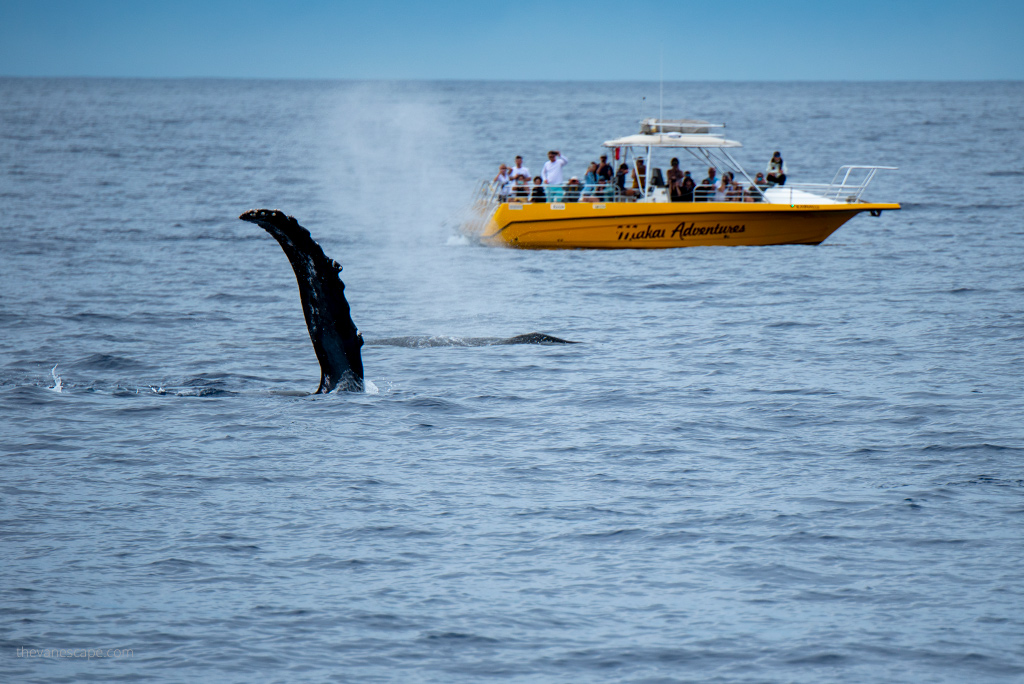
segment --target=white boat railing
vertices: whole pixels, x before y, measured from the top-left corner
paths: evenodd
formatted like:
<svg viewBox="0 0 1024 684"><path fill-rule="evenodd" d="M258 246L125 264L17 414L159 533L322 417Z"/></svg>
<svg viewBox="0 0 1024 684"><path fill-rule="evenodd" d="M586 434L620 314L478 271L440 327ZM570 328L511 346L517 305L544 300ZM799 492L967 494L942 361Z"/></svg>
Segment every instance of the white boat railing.
<svg viewBox="0 0 1024 684"><path fill-rule="evenodd" d="M748 183L740 183L740 188L727 193L725 197L717 198L714 187L698 184L693 190L693 199L684 201L705 202L769 202L810 203L807 194L824 199L829 203L857 203L879 170L897 170L895 166L845 165L841 167L830 183L787 183L781 186L773 184L747 187ZM591 184L500 185L492 181L484 181L478 188L473 199L475 213L489 215L500 203L567 202L608 203L646 201L669 202L668 191L664 184L654 185L648 194L636 188L624 189L614 182Z"/></svg>
<svg viewBox="0 0 1024 684"><path fill-rule="evenodd" d="M779 187L813 194L840 203L855 203L860 201L864 192L879 170L897 170L898 167L865 165L845 165L840 168L835 175L831 183L825 184L801 183L790 183Z"/></svg>
<svg viewBox="0 0 1024 684"><path fill-rule="evenodd" d="M530 203L534 200L548 202L573 202L584 201L601 202L634 201L635 197L629 196L613 183L608 182L595 185L573 184L569 183L536 185L500 185L492 181L484 181L478 189L474 197L474 203L491 206L506 202L515 202ZM540 200L541 195L544 199Z"/></svg>
<svg viewBox="0 0 1024 684"><path fill-rule="evenodd" d="M655 185L647 195L637 188L622 188L614 182L602 183L595 185L553 184L503 187L493 182L483 181L476 192L472 204L480 211L489 213L498 205L504 203L566 202L599 203L652 202L669 202L668 187ZM683 201L705 202L722 201L736 202L749 201L763 201L761 194L741 184L741 188L730 192L721 200L715 200L716 191L714 186L696 185L692 191L692 198Z"/></svg>

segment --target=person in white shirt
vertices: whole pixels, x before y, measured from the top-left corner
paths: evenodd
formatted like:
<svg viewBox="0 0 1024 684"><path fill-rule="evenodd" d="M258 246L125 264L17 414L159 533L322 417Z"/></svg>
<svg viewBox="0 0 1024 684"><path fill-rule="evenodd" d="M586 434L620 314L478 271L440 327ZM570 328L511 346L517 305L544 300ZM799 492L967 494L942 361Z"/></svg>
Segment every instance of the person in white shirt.
<svg viewBox="0 0 1024 684"><path fill-rule="evenodd" d="M515 165L510 172L510 177L513 181L517 178L521 177L529 181L531 177L531 175L528 168L522 165L523 160L521 156L515 156Z"/></svg>
<svg viewBox="0 0 1024 684"><path fill-rule="evenodd" d="M733 183L733 174L727 171L723 175L719 183L715 188L714 197L714 202L722 202L727 201L727 194Z"/></svg>
<svg viewBox="0 0 1024 684"><path fill-rule="evenodd" d="M567 163L567 159L558 151L548 151L549 161L544 164L541 175L544 184L552 186L547 193L549 201L559 201L562 195L563 191L561 186L563 182L562 169Z"/></svg>
<svg viewBox="0 0 1024 684"><path fill-rule="evenodd" d="M501 164L498 173L492 181L499 188L499 202L506 202L511 191L512 181L508 168L505 164Z"/></svg>

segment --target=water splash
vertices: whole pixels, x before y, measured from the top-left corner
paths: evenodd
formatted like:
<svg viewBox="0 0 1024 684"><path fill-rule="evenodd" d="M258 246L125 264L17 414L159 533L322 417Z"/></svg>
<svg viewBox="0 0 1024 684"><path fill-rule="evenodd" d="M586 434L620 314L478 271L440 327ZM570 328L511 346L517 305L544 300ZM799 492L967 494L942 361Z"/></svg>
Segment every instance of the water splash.
<svg viewBox="0 0 1024 684"><path fill-rule="evenodd" d="M364 378L364 388L366 394L375 395L380 395L380 390L377 385L370 380Z"/></svg>
<svg viewBox="0 0 1024 684"><path fill-rule="evenodd" d="M57 375L56 369L59 364L55 364L51 371L51 375L54 382L54 386L47 388L58 393L62 393L63 384L62 379L58 373Z"/></svg>

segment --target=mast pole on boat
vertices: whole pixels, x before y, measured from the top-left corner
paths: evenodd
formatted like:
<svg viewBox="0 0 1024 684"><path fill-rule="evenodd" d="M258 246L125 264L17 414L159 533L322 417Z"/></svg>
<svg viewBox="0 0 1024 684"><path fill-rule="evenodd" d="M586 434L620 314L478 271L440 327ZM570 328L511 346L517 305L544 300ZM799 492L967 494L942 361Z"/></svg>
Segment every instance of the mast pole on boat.
<svg viewBox="0 0 1024 684"><path fill-rule="evenodd" d="M649 143L647 147L647 154L644 185L644 200L648 199L650 195L650 184L652 172L652 147Z"/></svg>
<svg viewBox="0 0 1024 684"><path fill-rule="evenodd" d="M633 156L632 168L633 170L632 177L634 181L639 187L640 183L640 176L638 167L637 162L637 157L634 150L632 144L627 148L629 154ZM643 189L638 187L637 189Z"/></svg>

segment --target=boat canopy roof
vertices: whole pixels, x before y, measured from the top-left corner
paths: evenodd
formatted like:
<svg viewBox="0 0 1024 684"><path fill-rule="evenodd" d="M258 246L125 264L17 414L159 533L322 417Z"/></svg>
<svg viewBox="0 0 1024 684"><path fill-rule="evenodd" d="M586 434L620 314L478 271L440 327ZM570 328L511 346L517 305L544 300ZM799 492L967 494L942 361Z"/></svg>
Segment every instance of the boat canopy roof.
<svg viewBox="0 0 1024 684"><path fill-rule="evenodd" d="M676 132L648 134L635 134L604 142L603 146L610 148L632 146L662 148L735 148L742 147L740 142L726 139L721 136L713 134L687 134Z"/></svg>

